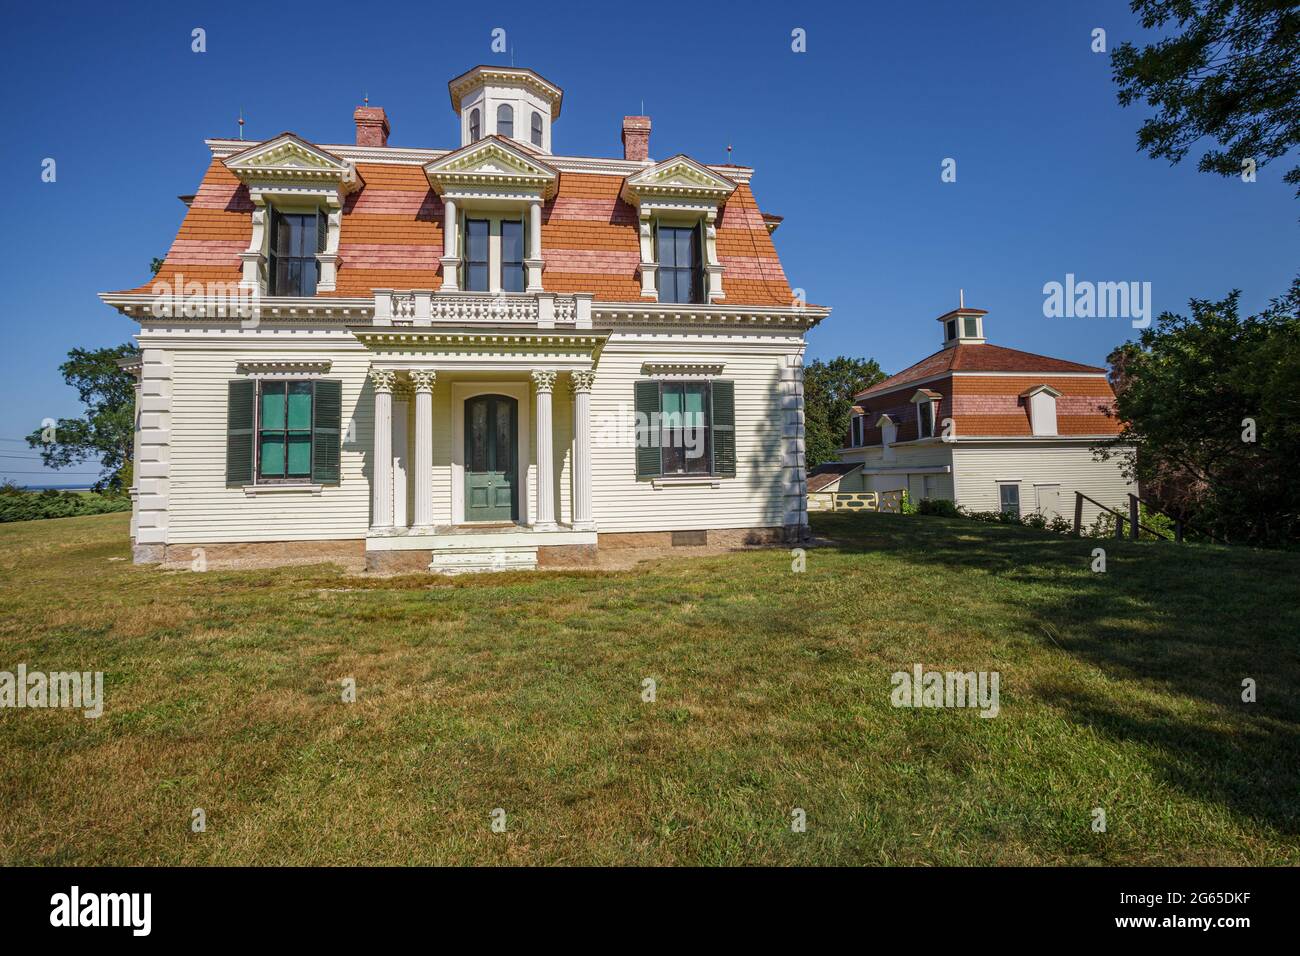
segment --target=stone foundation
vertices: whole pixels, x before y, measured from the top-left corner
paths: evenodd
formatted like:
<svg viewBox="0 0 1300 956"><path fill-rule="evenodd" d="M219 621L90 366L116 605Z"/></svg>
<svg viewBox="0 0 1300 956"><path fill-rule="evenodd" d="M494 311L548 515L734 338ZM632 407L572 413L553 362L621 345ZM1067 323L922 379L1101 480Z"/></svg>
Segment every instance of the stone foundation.
<svg viewBox="0 0 1300 956"><path fill-rule="evenodd" d="M161 563L165 560L166 546L159 544L132 544L132 559L134 564L156 564Z"/></svg>
<svg viewBox="0 0 1300 956"><path fill-rule="evenodd" d="M137 553L145 547L161 548L163 552L160 561L167 566L191 568L201 559L209 571L222 568L263 567L326 563L337 563L349 569L360 568L366 557L364 538L340 540L321 540L161 545L136 547Z"/></svg>
<svg viewBox="0 0 1300 956"><path fill-rule="evenodd" d="M542 568L587 567L597 565L598 545L586 545L539 546L537 550L537 567Z"/></svg>
<svg viewBox="0 0 1300 956"><path fill-rule="evenodd" d="M410 550L365 551L365 568L367 572L398 574L427 572L432 559L432 549L414 549Z"/></svg>
<svg viewBox="0 0 1300 956"><path fill-rule="evenodd" d="M598 548L605 549L693 547L699 546L740 547L780 544L785 542L787 533L785 527L762 527L743 529L705 529L682 531L598 533Z"/></svg>

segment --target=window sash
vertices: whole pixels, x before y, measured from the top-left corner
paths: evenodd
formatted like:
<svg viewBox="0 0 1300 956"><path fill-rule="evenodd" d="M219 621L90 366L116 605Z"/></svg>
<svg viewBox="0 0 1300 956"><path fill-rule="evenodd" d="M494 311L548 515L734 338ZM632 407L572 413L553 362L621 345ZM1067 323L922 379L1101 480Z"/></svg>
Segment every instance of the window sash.
<svg viewBox="0 0 1300 956"><path fill-rule="evenodd" d="M543 139L543 123L541 115L537 112L533 112L531 120L531 141L534 146L541 147Z"/></svg>
<svg viewBox="0 0 1300 956"><path fill-rule="evenodd" d="M918 433L918 437L923 438L933 437L935 420L934 401L918 402L918 412L919 418Z"/></svg>
<svg viewBox="0 0 1300 956"><path fill-rule="evenodd" d="M523 292L525 287L524 278L524 225L522 221L514 220L504 220L500 222L501 232L501 287L504 292Z"/></svg>
<svg viewBox="0 0 1300 956"><path fill-rule="evenodd" d="M306 297L315 295L319 274L319 261L316 257L320 236L319 213L286 213L273 210L271 214L272 232L268 246L268 295Z"/></svg>
<svg viewBox="0 0 1300 956"><path fill-rule="evenodd" d="M478 108L473 108L470 113L469 123L470 141L475 142L481 138L481 125L480 112Z"/></svg>
<svg viewBox="0 0 1300 956"><path fill-rule="evenodd" d="M714 475L710 387L708 382L693 382L671 383L660 383L660 435L661 475ZM688 432L695 440L694 455L687 445Z"/></svg>
<svg viewBox="0 0 1300 956"><path fill-rule="evenodd" d="M1019 484L999 484L999 508L1001 512L1013 514L1019 518L1020 512L1020 505Z"/></svg>
<svg viewBox="0 0 1300 956"><path fill-rule="evenodd" d="M309 380L269 381L258 382L256 407L257 411L256 475L258 481L270 483L310 483L312 472L314 431L313 426L314 382Z"/></svg>
<svg viewBox="0 0 1300 956"><path fill-rule="evenodd" d="M490 221L485 219L466 219L465 228L466 290L486 292L490 290Z"/></svg>
<svg viewBox="0 0 1300 956"><path fill-rule="evenodd" d="M660 301L676 303L698 303L702 301L702 276L699 231L697 227L661 226L657 229L659 252L658 268Z"/></svg>
<svg viewBox="0 0 1300 956"><path fill-rule="evenodd" d="M507 104L502 104L498 107L497 114L497 135L509 138L514 138L514 112L512 107Z"/></svg>

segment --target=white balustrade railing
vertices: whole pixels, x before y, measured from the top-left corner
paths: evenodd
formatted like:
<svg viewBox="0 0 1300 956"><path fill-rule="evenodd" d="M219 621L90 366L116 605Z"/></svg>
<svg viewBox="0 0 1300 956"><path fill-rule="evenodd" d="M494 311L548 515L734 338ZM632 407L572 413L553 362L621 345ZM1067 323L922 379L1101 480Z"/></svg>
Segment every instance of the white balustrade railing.
<svg viewBox="0 0 1300 956"><path fill-rule="evenodd" d="M374 324L409 326L454 325L525 325L543 328L558 326L590 328L592 296L586 294L562 295L551 293L525 294L492 294L459 292L437 293L427 290L406 290L376 289L375 294Z"/></svg>

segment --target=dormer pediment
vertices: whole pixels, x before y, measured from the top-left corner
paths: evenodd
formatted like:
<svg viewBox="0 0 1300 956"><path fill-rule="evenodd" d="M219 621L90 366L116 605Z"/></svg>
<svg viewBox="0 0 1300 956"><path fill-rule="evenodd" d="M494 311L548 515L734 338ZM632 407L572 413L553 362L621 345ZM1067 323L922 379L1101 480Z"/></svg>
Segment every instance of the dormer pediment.
<svg viewBox="0 0 1300 956"><path fill-rule="evenodd" d="M538 194L543 198L553 197L558 181L558 172L523 149L500 137L494 135L474 142L425 165L424 171L432 187L440 194L485 188L495 190Z"/></svg>
<svg viewBox="0 0 1300 956"><path fill-rule="evenodd" d="M622 198L631 205L639 208L645 205L688 205L718 207L727 200L736 188L736 183L684 155L679 155L631 175L625 180L621 193Z"/></svg>
<svg viewBox="0 0 1300 956"><path fill-rule="evenodd" d="M943 396L938 392L933 390L921 388L917 390L913 395L909 402L916 404L940 400Z"/></svg>
<svg viewBox="0 0 1300 956"><path fill-rule="evenodd" d="M881 429L885 428L887 426L896 426L896 424L888 414L881 414L875 423L874 427Z"/></svg>
<svg viewBox="0 0 1300 956"><path fill-rule="evenodd" d="M306 185L331 185L347 193L363 184L354 165L292 133L287 132L230 156L223 164L243 182L250 187L273 187L278 183Z"/></svg>

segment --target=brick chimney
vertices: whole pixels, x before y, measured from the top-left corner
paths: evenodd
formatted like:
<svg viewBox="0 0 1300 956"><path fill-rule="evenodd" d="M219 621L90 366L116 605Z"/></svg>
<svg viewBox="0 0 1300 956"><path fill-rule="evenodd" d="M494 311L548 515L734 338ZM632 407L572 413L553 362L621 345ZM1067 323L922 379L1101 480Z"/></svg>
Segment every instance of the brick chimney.
<svg viewBox="0 0 1300 956"><path fill-rule="evenodd" d="M648 157L651 126L651 119L647 116L625 116L623 121L622 134L622 139L624 147L624 159L644 162Z"/></svg>
<svg viewBox="0 0 1300 956"><path fill-rule="evenodd" d="M384 108L367 106L358 107L353 114L356 125L356 145L363 146L386 146L390 129Z"/></svg>

